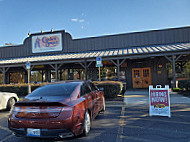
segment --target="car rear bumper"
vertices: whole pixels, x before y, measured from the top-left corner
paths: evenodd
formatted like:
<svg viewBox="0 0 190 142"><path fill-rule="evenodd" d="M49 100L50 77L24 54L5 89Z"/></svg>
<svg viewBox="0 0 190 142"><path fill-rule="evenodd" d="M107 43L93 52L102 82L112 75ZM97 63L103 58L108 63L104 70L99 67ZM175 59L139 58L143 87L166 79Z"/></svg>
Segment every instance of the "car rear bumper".
<svg viewBox="0 0 190 142"><path fill-rule="evenodd" d="M27 129L25 128L11 128L9 127L10 130L13 131L16 136L25 137L30 137L45 138L65 138L74 136L74 134L70 131L66 129L40 129L40 136L27 136Z"/></svg>

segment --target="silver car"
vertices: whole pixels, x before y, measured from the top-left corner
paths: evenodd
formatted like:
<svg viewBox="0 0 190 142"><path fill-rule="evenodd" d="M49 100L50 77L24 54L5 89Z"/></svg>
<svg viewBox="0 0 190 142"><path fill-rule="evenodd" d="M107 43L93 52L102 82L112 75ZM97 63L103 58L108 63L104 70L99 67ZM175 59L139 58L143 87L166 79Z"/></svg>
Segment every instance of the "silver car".
<svg viewBox="0 0 190 142"><path fill-rule="evenodd" d="M7 109L5 110L10 110L12 107L19 99L17 95L18 94L7 92L0 92L0 110Z"/></svg>

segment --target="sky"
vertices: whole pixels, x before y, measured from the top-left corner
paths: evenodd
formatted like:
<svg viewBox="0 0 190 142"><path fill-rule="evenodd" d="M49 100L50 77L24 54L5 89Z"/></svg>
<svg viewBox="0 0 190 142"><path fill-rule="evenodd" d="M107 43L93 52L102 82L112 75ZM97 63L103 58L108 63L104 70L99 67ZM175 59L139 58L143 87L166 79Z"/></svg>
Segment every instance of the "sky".
<svg viewBox="0 0 190 142"><path fill-rule="evenodd" d="M0 0L0 47L5 46L5 43L11 43L15 45L23 44L24 39L28 36L28 32L33 33L37 33L42 31L47 32L53 28L54 31L63 30L71 34L73 39L83 38L88 37L93 37L107 35L126 33L162 29L180 27L190 26L190 0Z"/></svg>

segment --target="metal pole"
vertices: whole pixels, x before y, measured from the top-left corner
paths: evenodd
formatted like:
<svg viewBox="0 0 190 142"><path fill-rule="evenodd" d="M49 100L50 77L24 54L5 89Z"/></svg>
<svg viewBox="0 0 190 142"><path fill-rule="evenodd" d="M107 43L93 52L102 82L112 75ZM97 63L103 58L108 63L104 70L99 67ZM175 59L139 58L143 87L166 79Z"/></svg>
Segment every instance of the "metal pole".
<svg viewBox="0 0 190 142"><path fill-rule="evenodd" d="M100 66L99 68L99 81L101 81L101 77L100 70Z"/></svg>
<svg viewBox="0 0 190 142"><path fill-rule="evenodd" d="M32 93L31 92L30 77L30 69L26 70L28 71L28 94Z"/></svg>

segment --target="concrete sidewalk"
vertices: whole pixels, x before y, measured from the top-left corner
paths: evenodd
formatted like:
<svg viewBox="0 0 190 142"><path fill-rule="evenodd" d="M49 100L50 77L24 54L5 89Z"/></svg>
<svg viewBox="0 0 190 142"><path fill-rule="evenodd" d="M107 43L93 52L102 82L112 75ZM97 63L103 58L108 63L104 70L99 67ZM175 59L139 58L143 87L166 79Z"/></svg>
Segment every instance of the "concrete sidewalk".
<svg viewBox="0 0 190 142"><path fill-rule="evenodd" d="M128 90L125 92L124 101L125 103L129 105L129 104L132 105L148 105L149 101L149 94L148 89L143 89L138 90ZM173 104L190 104L190 98L182 96L183 95L178 94L175 92L169 92L170 96L170 103Z"/></svg>

